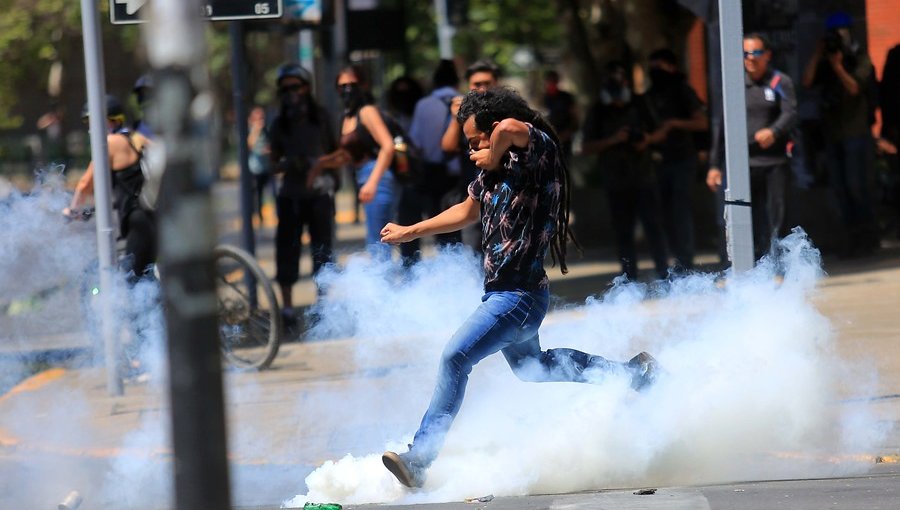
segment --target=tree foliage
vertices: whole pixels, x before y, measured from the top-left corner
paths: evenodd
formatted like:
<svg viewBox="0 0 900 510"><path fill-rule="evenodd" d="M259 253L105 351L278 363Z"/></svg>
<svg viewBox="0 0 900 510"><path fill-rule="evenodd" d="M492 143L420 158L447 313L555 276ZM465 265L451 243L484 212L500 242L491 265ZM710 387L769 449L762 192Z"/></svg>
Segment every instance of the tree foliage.
<svg viewBox="0 0 900 510"><path fill-rule="evenodd" d="M73 65L84 65L81 60L82 30L80 2L69 0L0 0L0 54L0 130L21 127L23 119L18 107L23 91L46 86L46 78L53 62L63 62ZM122 51L134 51L137 40L137 30L132 27L112 27L107 23L101 23L105 47L112 47ZM108 3L101 2L101 19L108 16Z"/></svg>

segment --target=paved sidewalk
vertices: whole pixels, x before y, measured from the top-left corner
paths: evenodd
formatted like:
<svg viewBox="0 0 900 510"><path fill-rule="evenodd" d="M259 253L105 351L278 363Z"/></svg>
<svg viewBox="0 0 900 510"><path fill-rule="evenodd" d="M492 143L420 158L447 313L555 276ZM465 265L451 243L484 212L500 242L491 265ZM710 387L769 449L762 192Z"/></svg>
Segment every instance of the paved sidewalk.
<svg viewBox="0 0 900 510"><path fill-rule="evenodd" d="M141 493L122 497L122 508L164 508L164 483L157 479L171 467L171 451L164 433L168 425L163 381L128 383L124 398L107 397L103 370L94 368L48 370L32 378L0 398L0 507L50 508L74 488L86 496L85 509L108 507L112 484L141 482ZM235 505L250 508L277 508L282 500L307 491L302 479L325 461L340 459L349 453L360 457L372 453L370 444L380 444L397 438L371 436L378 433L385 417L339 411L329 413L303 403L341 397L346 391L363 392L373 401L398 390L396 386L418 370L433 370L413 349L359 364L353 356L363 338L285 344L271 371L227 374L229 427L232 432L231 459ZM863 358L876 360L879 379L872 395L845 394L845 398L862 398L883 423L894 427L876 450L861 453L863 462L871 463L870 476L861 478L760 483L752 482L722 486L661 488L654 496L634 496L632 488L565 495L497 498L489 503L452 503L421 506L425 508L485 508L508 509L551 508L768 508L791 497L790 508L889 508L898 486L897 458L900 451L900 319L896 313L900 287L900 258L871 261L869 269L845 264L839 274L823 280L813 298L819 309L830 317L839 337L838 354L848 360ZM548 317L548 323L573 320L570 312L559 312ZM581 277L598 281L586 267ZM312 416L303 409L318 409Z"/></svg>

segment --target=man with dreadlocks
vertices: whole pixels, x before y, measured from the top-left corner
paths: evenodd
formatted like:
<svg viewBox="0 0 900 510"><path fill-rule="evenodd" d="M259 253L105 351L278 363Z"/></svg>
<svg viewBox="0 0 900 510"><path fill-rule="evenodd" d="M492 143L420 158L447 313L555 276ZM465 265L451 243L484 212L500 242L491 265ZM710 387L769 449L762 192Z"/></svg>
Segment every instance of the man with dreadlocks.
<svg viewBox="0 0 900 510"><path fill-rule="evenodd" d="M572 382L599 382L607 375L618 372L631 376L632 387L640 390L654 381L657 371L655 359L643 352L626 363L613 362L601 357L566 348L540 350L538 330L548 309L549 283L543 262L548 249L564 275L566 271L566 243L572 237L568 227L570 189L568 172L557 136L550 124L511 88L498 88L471 92L466 95L456 116L470 145L470 158L481 171L469 186L467 199L436 216L407 227L389 223L381 230L382 242L397 244L423 236L455 231L481 218L486 290L480 305L454 335L443 351L436 389L408 453L385 452L383 464L407 487L416 488L424 485L425 471L437 456L449 427L460 408L469 374L477 362L500 350L518 378L531 382L565 381Z"/></svg>

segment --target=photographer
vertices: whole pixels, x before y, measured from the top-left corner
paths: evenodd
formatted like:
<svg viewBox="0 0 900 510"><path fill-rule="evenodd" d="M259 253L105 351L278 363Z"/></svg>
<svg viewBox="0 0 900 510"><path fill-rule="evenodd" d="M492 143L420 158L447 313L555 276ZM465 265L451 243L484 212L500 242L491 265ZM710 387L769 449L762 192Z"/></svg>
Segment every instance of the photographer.
<svg viewBox="0 0 900 510"><path fill-rule="evenodd" d="M638 278L637 256L635 245L635 222L640 217L655 264L657 278L667 278L667 257L661 222L659 202L648 145L656 141L650 134L655 127L642 96L634 97L623 64L614 62L607 66L608 77L600 92L600 98L590 107L584 127L583 154L598 154L598 168L604 172L612 221L615 232L618 254L624 275L632 281Z"/></svg>
<svg viewBox="0 0 900 510"><path fill-rule="evenodd" d="M851 34L852 19L847 13L837 12L827 18L826 33L805 69L802 83L805 88L821 87L821 108L830 184L836 194L846 234L843 256L866 255L880 246L868 189L868 170L873 154L873 145L870 127L874 121L874 112L877 105L874 69L871 60Z"/></svg>

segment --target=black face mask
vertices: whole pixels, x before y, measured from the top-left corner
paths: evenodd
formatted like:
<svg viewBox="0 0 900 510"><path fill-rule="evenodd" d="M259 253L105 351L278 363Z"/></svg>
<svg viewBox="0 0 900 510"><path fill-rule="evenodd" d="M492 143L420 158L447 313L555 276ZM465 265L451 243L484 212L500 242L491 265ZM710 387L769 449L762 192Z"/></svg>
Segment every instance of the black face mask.
<svg viewBox="0 0 900 510"><path fill-rule="evenodd" d="M669 72L662 69L654 68L649 71L649 76L653 85L662 88L669 88L678 82L678 74Z"/></svg>
<svg viewBox="0 0 900 510"><path fill-rule="evenodd" d="M362 104L364 96L362 91L359 86L355 84L351 86L344 86L340 88L340 96L345 112L352 112L357 110Z"/></svg>

